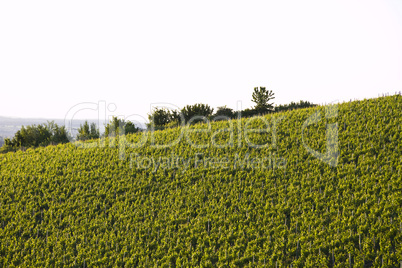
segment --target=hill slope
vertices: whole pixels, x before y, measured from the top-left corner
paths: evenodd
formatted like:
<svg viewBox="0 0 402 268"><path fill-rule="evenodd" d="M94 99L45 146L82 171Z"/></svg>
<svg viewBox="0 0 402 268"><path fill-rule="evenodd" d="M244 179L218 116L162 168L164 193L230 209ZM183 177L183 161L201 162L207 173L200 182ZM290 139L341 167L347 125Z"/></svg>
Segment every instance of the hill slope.
<svg viewBox="0 0 402 268"><path fill-rule="evenodd" d="M357 267L396 267L402 260L402 169L401 117L402 97L398 95L331 106L291 111L257 118L214 122L208 132L206 124L198 124L192 127L155 131L153 135L137 134L94 143L59 145L0 155L0 266L85 266L195 267L272 266L313 267L346 267L351 264ZM163 146L181 136L181 140L170 146ZM250 130L269 126L266 132Z"/></svg>

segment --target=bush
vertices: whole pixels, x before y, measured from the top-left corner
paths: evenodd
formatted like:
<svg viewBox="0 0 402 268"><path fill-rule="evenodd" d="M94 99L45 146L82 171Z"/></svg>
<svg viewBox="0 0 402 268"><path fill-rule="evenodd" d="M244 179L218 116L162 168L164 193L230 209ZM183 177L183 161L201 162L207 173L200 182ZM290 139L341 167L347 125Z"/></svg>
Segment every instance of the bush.
<svg viewBox="0 0 402 268"><path fill-rule="evenodd" d="M298 109L303 108L307 108L317 106L317 105L312 103L308 101L305 101L301 100L298 102L291 102L290 104L280 105L276 106L275 108L275 112L278 112L282 111Z"/></svg>
<svg viewBox="0 0 402 268"><path fill-rule="evenodd" d="M7 138L4 140L5 146L4 151L10 151L22 148L23 147L29 148L30 147L46 146L52 144L56 144L65 143L69 142L68 136L66 130L64 126L58 126L53 120L46 125L46 124L23 126L21 128L14 136L11 140Z"/></svg>
<svg viewBox="0 0 402 268"><path fill-rule="evenodd" d="M171 111L167 109L161 108L155 108L152 112L152 113L148 115L148 118L150 122L148 126L149 128L152 126L156 129L163 129L165 125L169 124L175 121L179 121L178 118L179 120L178 112L176 111Z"/></svg>
<svg viewBox="0 0 402 268"><path fill-rule="evenodd" d="M227 105L223 106L218 107L218 108L215 114L214 113L214 118L217 118L217 120L222 120L218 118L223 118L225 117L230 118L230 119L235 117L235 112L233 111L234 110L225 106Z"/></svg>
<svg viewBox="0 0 402 268"><path fill-rule="evenodd" d="M140 129L135 126L132 122L123 120L113 116L109 123L105 126L105 131L104 135L105 137L112 136L117 136L121 134L123 135L133 133L140 131ZM120 130L123 129L123 132Z"/></svg>
<svg viewBox="0 0 402 268"><path fill-rule="evenodd" d="M199 104L190 105L186 105L183 109L182 107L181 113L183 116L186 123L190 121L191 119L191 123L194 123L204 121L200 118L202 117L206 117L207 118L211 116L213 112L214 109L209 106L210 105L204 104ZM196 117L201 117L197 119Z"/></svg>
<svg viewBox="0 0 402 268"><path fill-rule="evenodd" d="M85 125L80 125L80 128L78 129L77 140L81 140L83 141L91 139L95 139L99 138L99 130L96 125L95 123L91 123L91 125L90 126L86 120L84 124Z"/></svg>

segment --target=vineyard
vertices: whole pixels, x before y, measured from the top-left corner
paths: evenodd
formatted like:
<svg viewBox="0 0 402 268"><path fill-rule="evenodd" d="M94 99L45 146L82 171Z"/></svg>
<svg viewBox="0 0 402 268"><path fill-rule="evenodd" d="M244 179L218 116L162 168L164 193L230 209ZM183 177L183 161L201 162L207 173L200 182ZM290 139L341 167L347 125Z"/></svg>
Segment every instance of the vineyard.
<svg viewBox="0 0 402 268"><path fill-rule="evenodd" d="M98 140L44 147L0 155L0 267L208 267L402 267L402 115L402 96L396 95L378 98L276 113L264 116L199 124Z"/></svg>

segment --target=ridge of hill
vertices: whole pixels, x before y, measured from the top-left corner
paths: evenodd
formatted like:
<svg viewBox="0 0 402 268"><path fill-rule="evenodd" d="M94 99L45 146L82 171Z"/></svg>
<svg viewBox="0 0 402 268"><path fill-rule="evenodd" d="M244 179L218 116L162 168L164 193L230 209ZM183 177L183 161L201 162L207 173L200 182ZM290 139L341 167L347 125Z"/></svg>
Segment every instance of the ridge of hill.
<svg viewBox="0 0 402 268"><path fill-rule="evenodd" d="M152 132L146 132L95 141L44 147L0 155L0 266L55 266L84 267L88 266L191 267L255 267L259 266L300 267L397 267L402 261L402 165L401 122L402 96L397 95L333 105L296 110L258 117L216 122Z"/></svg>

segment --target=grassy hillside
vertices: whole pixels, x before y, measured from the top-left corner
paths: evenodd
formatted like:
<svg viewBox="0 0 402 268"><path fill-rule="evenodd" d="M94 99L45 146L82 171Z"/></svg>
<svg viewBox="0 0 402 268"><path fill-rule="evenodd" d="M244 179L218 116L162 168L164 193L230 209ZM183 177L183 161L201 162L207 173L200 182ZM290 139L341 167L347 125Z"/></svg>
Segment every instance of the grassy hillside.
<svg viewBox="0 0 402 268"><path fill-rule="evenodd" d="M305 267L398 267L402 261L402 163L401 122L402 96L397 95L324 107L303 109L254 118L211 123L209 132L207 124L198 124L190 128L178 128L155 132L151 135L142 133L93 143L59 145L0 155L0 267L29 266L106 267L117 266L134 267L258 267ZM267 132L250 131L253 127Z"/></svg>

